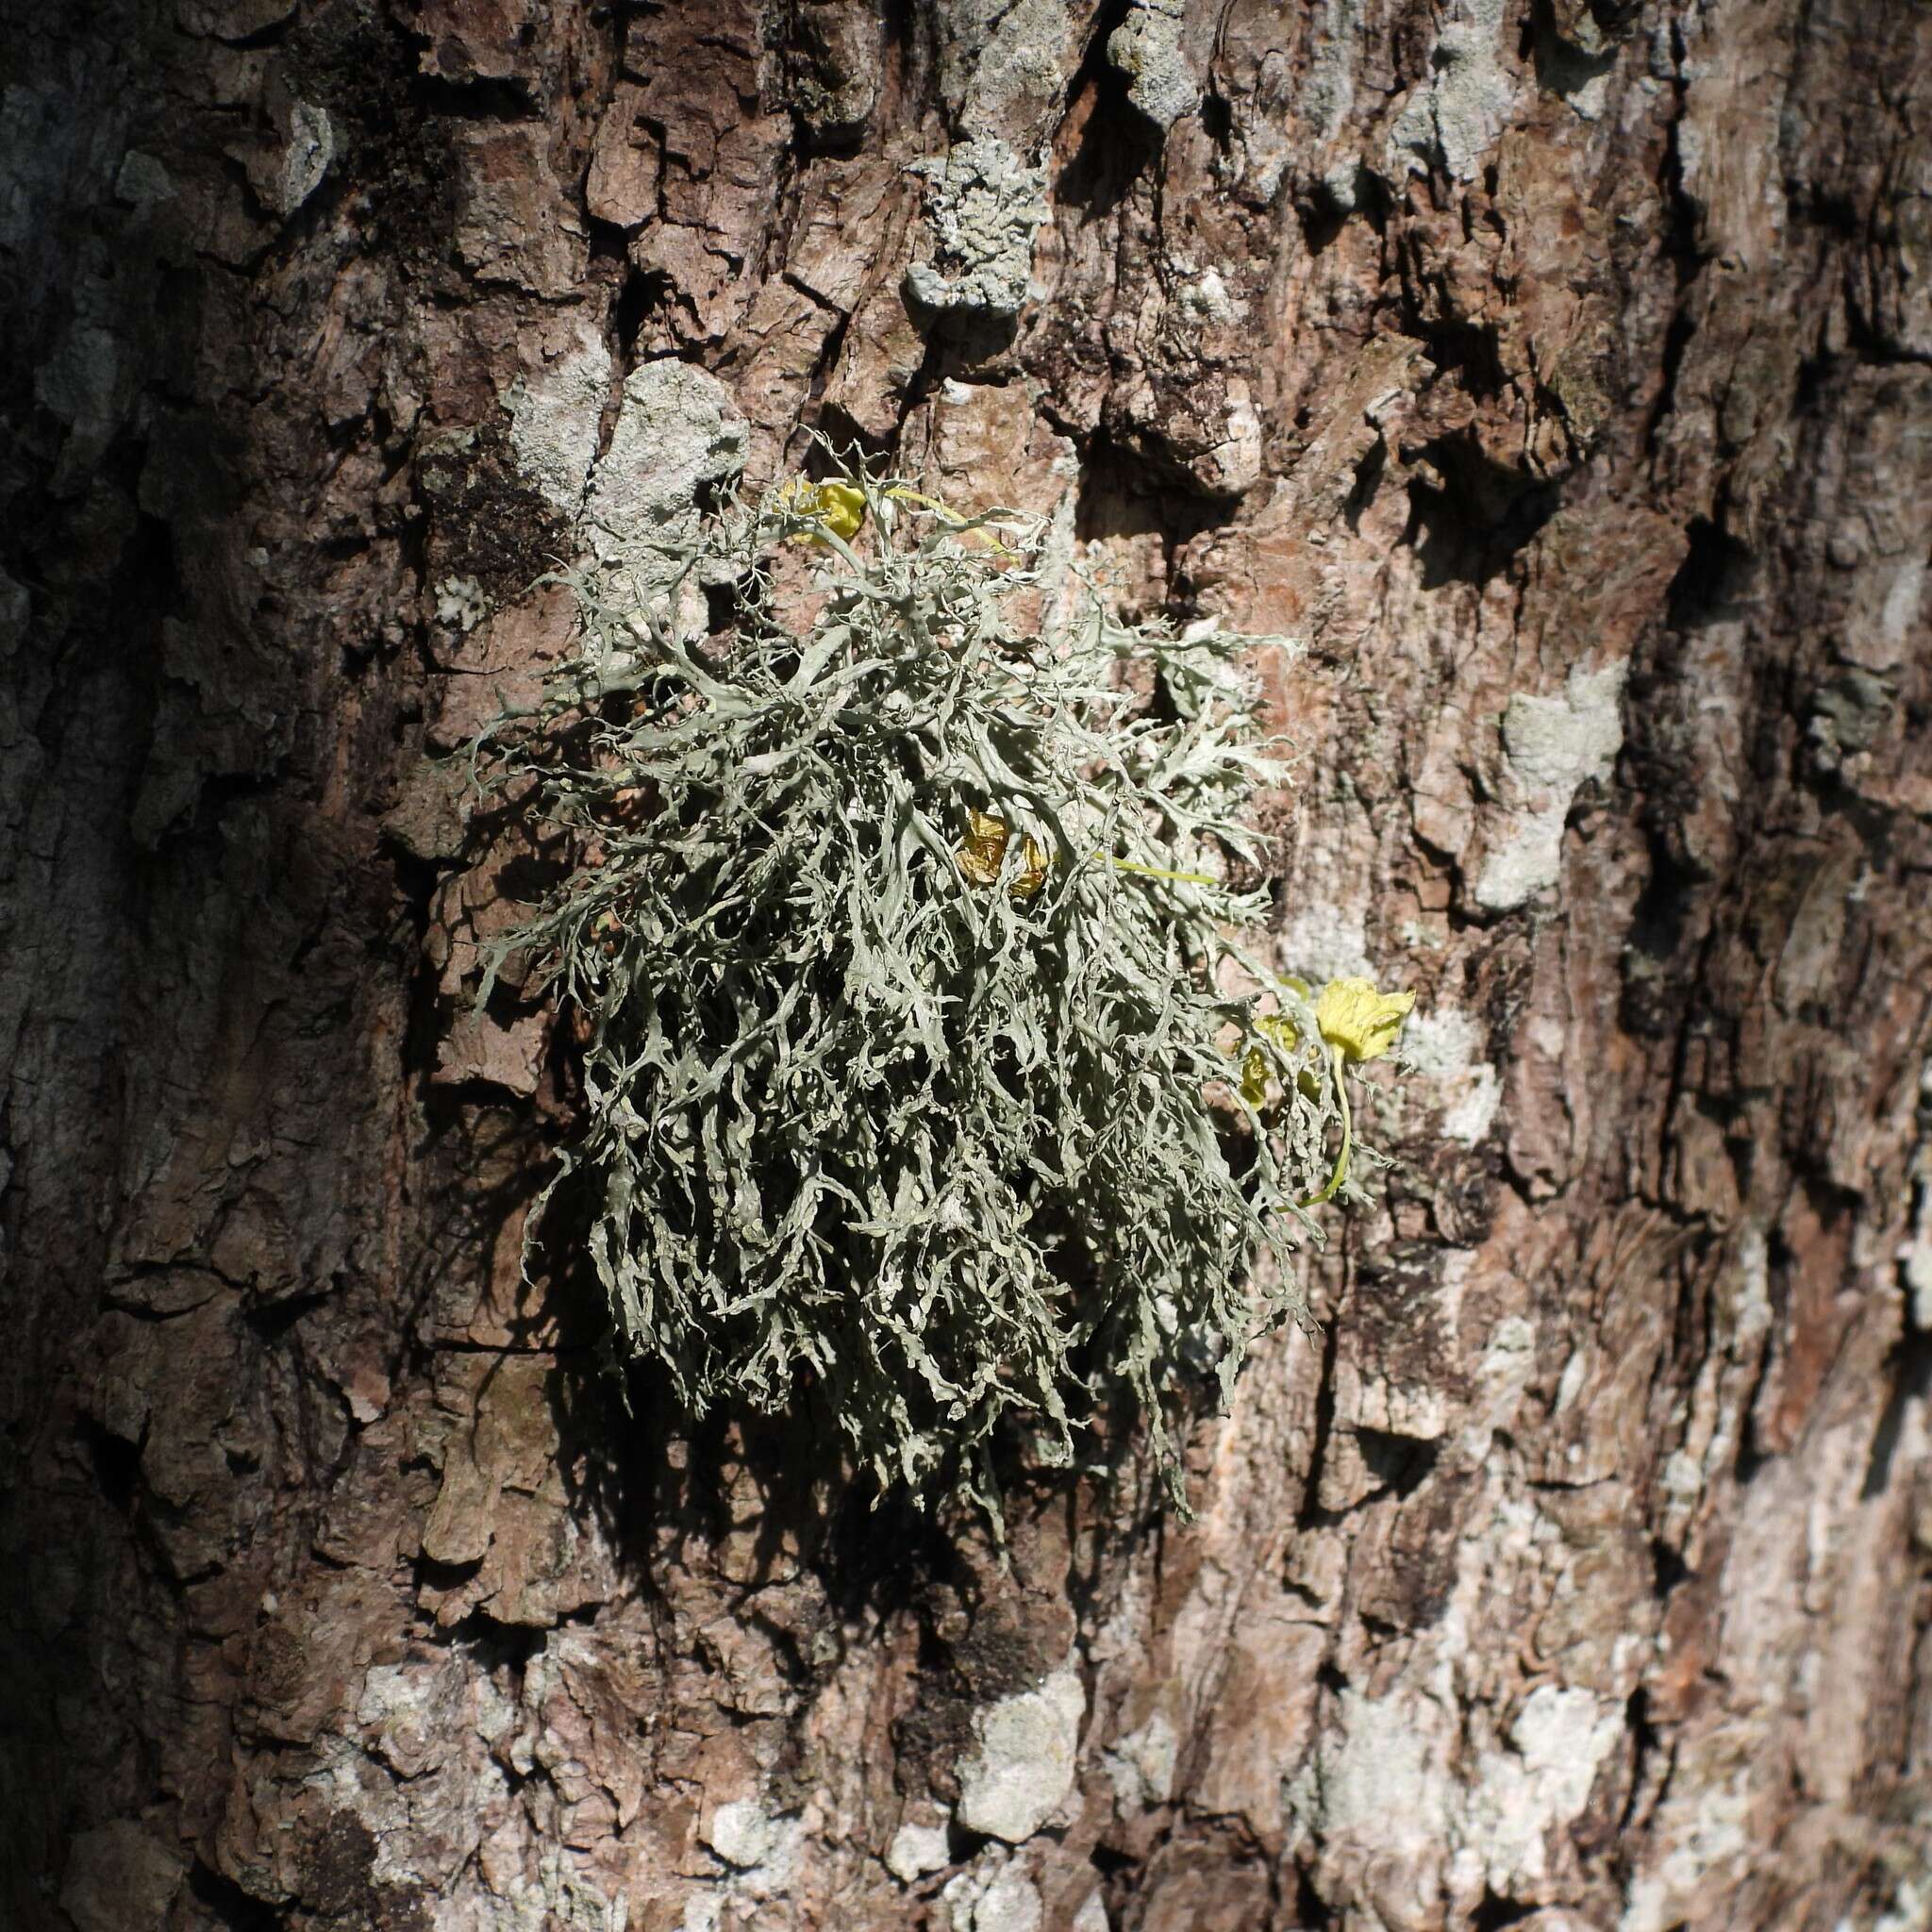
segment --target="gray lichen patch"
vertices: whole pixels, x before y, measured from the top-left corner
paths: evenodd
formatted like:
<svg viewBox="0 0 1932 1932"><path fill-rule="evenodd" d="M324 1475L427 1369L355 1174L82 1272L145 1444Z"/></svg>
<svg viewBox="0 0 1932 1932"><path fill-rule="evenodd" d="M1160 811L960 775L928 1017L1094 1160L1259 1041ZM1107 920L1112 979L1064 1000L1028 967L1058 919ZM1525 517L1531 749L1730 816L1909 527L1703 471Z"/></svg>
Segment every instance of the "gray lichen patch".
<svg viewBox="0 0 1932 1932"><path fill-rule="evenodd" d="M1181 0L1137 0L1126 18L1109 38L1107 49L1109 62L1128 79L1128 98L1133 106L1164 131L1197 104L1201 88L1183 54L1181 44L1185 12Z"/></svg>
<svg viewBox="0 0 1932 1932"><path fill-rule="evenodd" d="M1553 1840L1584 1814L1599 1768L1623 1736L1617 1710L1586 1689L1545 1683L1529 1694L1505 1740L1477 1757L1477 1778L1468 1799L1462 1832L1471 1849L1483 1858L1491 1890L1507 1897L1531 1895L1551 1877Z"/></svg>
<svg viewBox="0 0 1932 1932"><path fill-rule="evenodd" d="M439 623L467 635L489 614L490 599L475 577L451 575L441 579L433 587L436 618Z"/></svg>
<svg viewBox="0 0 1932 1932"><path fill-rule="evenodd" d="M936 244L932 259L913 263L907 271L904 287L910 302L928 311L1006 321L1017 316L1027 291L1034 238L1047 215L1044 170L1025 165L1006 142L989 135L956 143L942 159L915 162L912 169L928 179L926 212Z"/></svg>
<svg viewBox="0 0 1932 1932"><path fill-rule="evenodd" d="M267 107L268 129L235 142L225 150L229 158L242 165L254 195L261 207L286 222L315 193L336 160L341 143L337 125L326 108L277 87L271 90Z"/></svg>
<svg viewBox="0 0 1932 1932"><path fill-rule="evenodd" d="M113 329L79 320L70 326L35 374L35 400L68 426L52 485L55 495L69 494L78 477L101 458L122 427L133 405L139 380L125 339Z"/></svg>
<svg viewBox="0 0 1932 1932"><path fill-rule="evenodd" d="M290 108L288 134L275 181L275 207L285 218L301 207L321 184L336 156L338 145L334 126L326 108L297 99Z"/></svg>
<svg viewBox="0 0 1932 1932"><path fill-rule="evenodd" d="M1167 1803L1174 1793L1181 1740L1167 1711L1158 1708L1142 1724L1102 1753L1102 1760L1119 1802L1136 1808L1150 1808Z"/></svg>
<svg viewBox="0 0 1932 1932"><path fill-rule="evenodd" d="M1043 1932L1044 1907L1041 1893L1020 1862L1010 1856L990 1847L973 1865L947 1883L941 1895L950 1932Z"/></svg>
<svg viewBox="0 0 1932 1932"><path fill-rule="evenodd" d="M1349 1689L1340 1698L1331 1724L1304 1766L1283 1787L1288 1808L1300 1824L1324 1839L1327 1857L1341 1866L1368 1857L1400 1875L1412 1896L1448 1878L1485 1880L1498 1896L1518 1898L1549 1882L1560 1836L1584 1810L1600 1766L1618 1740L1614 1710L1587 1690L1549 1684L1531 1693L1507 1733L1488 1736L1468 1781L1446 1780L1441 1771L1455 1747L1453 1716L1434 1699L1402 1690L1376 1700Z"/></svg>
<svg viewBox="0 0 1932 1932"><path fill-rule="evenodd" d="M1424 164L1438 158L1453 179L1473 181L1480 172L1484 158L1508 121L1515 105L1516 82L1498 52L1507 28L1503 0L1464 0L1456 16L1442 25L1432 57L1432 78L1417 89L1391 131L1389 146L1391 163L1398 170L1420 159Z"/></svg>
<svg viewBox="0 0 1932 1932"><path fill-rule="evenodd" d="M1415 1014L1405 1032L1404 1056L1417 1078L1417 1091L1441 1109L1439 1131L1447 1140L1474 1146L1482 1141L1492 1124L1501 1100L1501 1081L1495 1065L1484 1057L1483 1032L1470 1014L1455 1007L1438 1004L1430 1012Z"/></svg>
<svg viewBox="0 0 1932 1932"><path fill-rule="evenodd" d="M689 539L699 516L699 497L741 473L748 448L749 428L723 384L705 369L668 358L646 363L628 376L609 444L592 475L586 507L592 546L606 562L637 562L647 545Z"/></svg>
<svg viewBox="0 0 1932 1932"><path fill-rule="evenodd" d="M1563 828L1575 793L1587 779L1607 775L1624 740L1620 702L1628 660L1622 660L1595 673L1573 672L1562 693L1551 698L1517 692L1509 701L1501 723L1507 770L1522 799L1502 837L1492 843L1474 891L1477 903L1490 912L1514 909L1558 880Z"/></svg>
<svg viewBox="0 0 1932 1932"><path fill-rule="evenodd" d="M1064 0L942 0L931 9L938 46L938 81L951 125L968 135L1000 135L1027 146L1045 139L1062 108L1069 76L1077 60L1076 31Z"/></svg>
<svg viewBox="0 0 1932 1932"><path fill-rule="evenodd" d="M863 131L876 105L883 80L883 21L872 8L847 4L847 0L807 0L793 9L787 46L787 95L795 114L810 133L826 143L849 139Z"/></svg>
<svg viewBox="0 0 1932 1932"><path fill-rule="evenodd" d="M965 1828L1017 1844L1033 1836L1068 1799L1073 1790L1080 1723L1085 1711L1085 1694L1076 1672L1061 1668L1038 1689L1002 1699L976 1717L977 1752L959 1766L958 1821Z"/></svg>
<svg viewBox="0 0 1932 1932"><path fill-rule="evenodd" d="M943 1869L951 1860L949 1836L944 1824L924 1824L909 1822L900 1825L883 1857L887 1867L903 1884L910 1885L930 1873Z"/></svg>
<svg viewBox="0 0 1932 1932"><path fill-rule="evenodd" d="M510 419L509 438L518 464L547 502L561 514L574 517L582 509L591 466L596 457L602 413L608 397L612 371L609 353L600 331L586 323L574 345L546 366L518 379L504 401Z"/></svg>
<svg viewBox="0 0 1932 1932"><path fill-rule="evenodd" d="M1840 771L1845 758L1869 750L1895 707L1895 694L1888 684L1857 666L1849 666L1814 694L1807 722L1807 736L1820 770Z"/></svg>
<svg viewBox="0 0 1932 1932"><path fill-rule="evenodd" d="M635 562L645 547L690 532L702 493L736 475L744 464L749 430L721 381L701 368L672 359L646 362L626 378L608 449L598 457L600 428L610 388L612 362L601 336L587 324L574 345L543 369L520 378L504 400L509 420L508 439L519 468L558 513L588 524L590 545L605 563Z"/></svg>
<svg viewBox="0 0 1932 1932"><path fill-rule="evenodd" d="M175 198L177 192L171 176L162 162L152 155L131 148L124 158L115 176L114 190L117 200L138 208L148 208L159 202Z"/></svg>
<svg viewBox="0 0 1932 1932"><path fill-rule="evenodd" d="M775 1833L774 1821L755 1800L748 1799L719 1805L704 1836L718 1857L735 1869L745 1870L758 1866L771 1851Z"/></svg>

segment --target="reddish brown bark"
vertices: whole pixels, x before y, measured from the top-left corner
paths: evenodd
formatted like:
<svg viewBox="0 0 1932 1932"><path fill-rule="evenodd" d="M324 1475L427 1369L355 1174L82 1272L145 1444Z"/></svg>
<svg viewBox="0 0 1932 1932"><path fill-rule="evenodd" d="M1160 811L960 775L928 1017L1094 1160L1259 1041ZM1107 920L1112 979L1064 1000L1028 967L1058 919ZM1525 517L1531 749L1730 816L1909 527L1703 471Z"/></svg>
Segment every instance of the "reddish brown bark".
<svg viewBox="0 0 1932 1932"><path fill-rule="evenodd" d="M1932 1367L1932 764L1924 508L1932 480L1932 11L1905 0L1157 0L566 7L545 0L129 0L16 12L0 115L7 317L0 726L4 1528L0 1918L24 1927L974 1928L1913 1927L1928 1922L1928 1367ZM796 1423L703 1429L610 1404L568 1281L519 1282L519 1222L568 1116L567 1058L536 1014L470 1011L475 941L510 916L436 761L568 638L568 606L530 580L591 540L583 512L640 516L746 459L754 482L795 467L808 425L892 451L945 497L1053 513L1125 604L1305 638L1280 686L1304 766L1284 852L1280 964L1415 986L1417 1073L1374 1103L1398 1166L1315 1274L1321 1338L1276 1337L1191 1448L1197 1523L1163 1518L1131 1453L1112 1483L1010 1474L1012 1570L974 1531L864 1513ZM1041 178L1013 264L936 262L937 309L904 293L935 247L919 161L970 143ZM668 358L716 378L651 418L625 377Z"/></svg>

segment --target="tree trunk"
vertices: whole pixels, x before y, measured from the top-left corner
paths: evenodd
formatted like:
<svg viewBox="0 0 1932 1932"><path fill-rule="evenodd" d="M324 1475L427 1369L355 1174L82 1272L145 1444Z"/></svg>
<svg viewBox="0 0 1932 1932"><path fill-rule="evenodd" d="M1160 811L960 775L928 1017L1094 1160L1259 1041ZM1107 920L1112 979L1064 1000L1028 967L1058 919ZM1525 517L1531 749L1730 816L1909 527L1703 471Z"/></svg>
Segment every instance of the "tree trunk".
<svg viewBox="0 0 1932 1932"><path fill-rule="evenodd" d="M949 1927L958 1932L1923 1927L1930 1923L1932 1206L1932 666L1923 598L1932 474L1932 8L1900 0L113 0L13 9L0 116L6 302L0 1011L6 1295L0 1921L25 1929ZM1413 1072L1368 1103L1396 1165L1309 1273L1321 1331L1277 1333L1189 1443L1192 1524L1165 1511L1138 1452L1105 1477L1007 1470L1010 1568L975 1524L866 1511L805 1418L690 1426L646 1399L626 1416L595 1373L595 1323L563 1283L520 1280L520 1224L571 1117L567 1046L533 1010L473 1010L476 943L514 919L519 879L466 840L445 755L570 640L568 596L532 581L615 516L646 522L722 481L739 445L757 485L798 468L809 426L893 457L946 501L1049 514L1124 608L1298 636L1277 694L1300 763L1282 848L1278 965L1414 987ZM664 358L708 374L665 403Z"/></svg>

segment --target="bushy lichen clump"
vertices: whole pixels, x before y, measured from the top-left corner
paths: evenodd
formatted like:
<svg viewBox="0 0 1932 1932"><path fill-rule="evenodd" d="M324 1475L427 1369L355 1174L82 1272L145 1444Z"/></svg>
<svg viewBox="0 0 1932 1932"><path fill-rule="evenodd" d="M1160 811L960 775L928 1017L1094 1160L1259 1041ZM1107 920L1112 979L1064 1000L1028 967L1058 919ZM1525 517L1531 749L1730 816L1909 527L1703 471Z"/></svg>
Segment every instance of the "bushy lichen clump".
<svg viewBox="0 0 1932 1932"><path fill-rule="evenodd" d="M1048 1459L1070 1459L1074 1430L1123 1385L1139 1396L1171 1483L1175 1470L1160 1410L1183 1357L1217 1360L1224 1388L1258 1331L1301 1305L1285 1259L1332 1174L1341 1110L1315 1015L1296 985L1268 982L1237 951L1267 902L1225 881L1259 851L1242 807L1277 775L1231 640L1124 626L1081 585L1075 620L1029 630L1014 621L1039 554L1021 521L969 525L902 487L863 477L724 506L685 550L578 581L584 650L554 675L536 714L503 720L478 749L491 780L562 833L575 860L567 883L509 941L582 1016L585 1109L562 1168L590 1186L589 1253L608 1298L619 1355L658 1358L692 1412L728 1401L827 1413L876 1479L924 1499L961 1488L991 1497L987 1447L1003 1416L1024 1419Z"/></svg>

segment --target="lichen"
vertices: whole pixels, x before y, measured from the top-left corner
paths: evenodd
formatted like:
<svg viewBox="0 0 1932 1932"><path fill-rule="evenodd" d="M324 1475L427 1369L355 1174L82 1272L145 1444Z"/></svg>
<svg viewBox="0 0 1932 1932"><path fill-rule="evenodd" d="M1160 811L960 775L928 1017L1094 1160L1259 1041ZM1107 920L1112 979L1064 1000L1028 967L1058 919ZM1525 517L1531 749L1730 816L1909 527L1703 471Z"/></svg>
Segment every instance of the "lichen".
<svg viewBox="0 0 1932 1932"><path fill-rule="evenodd" d="M1482 1034L1472 1016L1453 1007L1441 1007L1412 1021L1405 1043L1406 1056L1423 1089L1433 1088L1441 1109L1440 1131L1443 1138L1470 1145L1479 1143L1488 1133L1501 1101L1501 1084L1495 1065L1482 1057Z"/></svg>
<svg viewBox="0 0 1932 1932"><path fill-rule="evenodd" d="M516 380L504 401L510 419L509 440L519 466L542 496L560 514L573 518L580 512L598 443L602 413L608 402L611 379L611 358L599 332L586 325L573 348L548 366Z"/></svg>
<svg viewBox="0 0 1932 1932"><path fill-rule="evenodd" d="M859 135L876 106L882 83L882 23L873 8L850 5L847 0L805 0L791 10L785 45L787 91L791 106L808 130L822 142L843 142Z"/></svg>
<svg viewBox="0 0 1932 1932"><path fill-rule="evenodd" d="M139 150L130 149L124 158L115 178L114 191L117 199L137 208L147 208L158 203L175 198L177 191L164 165L156 158Z"/></svg>
<svg viewBox="0 0 1932 1932"><path fill-rule="evenodd" d="M338 145L334 125L326 108L297 99L290 110L288 134L275 178L275 205L284 218L294 213L317 190L336 158Z"/></svg>
<svg viewBox="0 0 1932 1932"><path fill-rule="evenodd" d="M1543 1683L1528 1695L1510 1728L1507 1750L1487 1750L1478 1757L1463 1826L1469 1842L1484 1857L1488 1884L1497 1895L1513 1898L1530 1896L1549 1878L1547 1844L1552 1835L1571 1825L1583 1813L1601 1764L1624 1737L1620 1713L1586 1689Z"/></svg>
<svg viewBox="0 0 1932 1932"><path fill-rule="evenodd" d="M1357 70L1367 46L1361 0L1322 0L1320 27L1312 35L1313 51L1299 107L1313 133L1312 150L1327 149L1341 137L1354 111L1357 94ZM1344 153L1329 166L1319 182L1324 197L1337 212L1353 212L1359 201L1362 166L1360 155ZM1292 151L1283 142L1273 164L1274 172L1256 182L1262 191L1271 193Z"/></svg>
<svg viewBox="0 0 1932 1932"><path fill-rule="evenodd" d="M745 1870L758 1866L772 1850L775 1833L774 1822L755 1800L746 1799L719 1806L704 1837L720 1858L735 1869Z"/></svg>
<svg viewBox="0 0 1932 1932"><path fill-rule="evenodd" d="M724 385L706 370L671 358L646 361L625 378L608 446L598 455L601 423L609 396L613 364L601 337L586 325L573 346L542 369L519 378L506 394L509 442L520 470L556 511L583 526L579 534L606 562L625 558L634 568L694 532L704 494L735 477L744 465L749 429Z"/></svg>
<svg viewBox="0 0 1932 1932"><path fill-rule="evenodd" d="M952 1932L1042 1932L1045 1909L1039 1890L1018 1861L991 1847L948 1884L941 1890L941 1905Z"/></svg>
<svg viewBox="0 0 1932 1932"><path fill-rule="evenodd" d="M1088 587L1074 586L1078 621L1044 634L1016 626L1013 610L1065 606L1040 593L1041 524L961 519L894 479L846 475L866 511L849 543L821 510L841 495L781 489L701 518L691 490L734 457L732 424L682 365L658 365L628 400L677 475L638 475L622 565L577 575L583 649L555 670L536 715L502 718L475 749L478 768L572 864L567 883L494 953L522 952L572 1008L583 1047L583 1119L560 1171L610 1310L613 1356L658 1361L686 1409L806 1407L828 1419L873 1480L923 1500L971 1492L997 1514L990 1446L1010 1419L1049 1464L1074 1461L1075 1430L1122 1393L1137 1399L1172 1493L1185 1505L1164 1406L1211 1360L1224 1397L1257 1333L1303 1305L1289 1262L1347 1168L1347 1103L1310 1004L1241 950L1270 914L1270 895L1229 883L1260 875L1247 801L1280 776L1240 660L1253 641L1120 625Z"/></svg>
<svg viewBox="0 0 1932 1932"><path fill-rule="evenodd" d="M475 576L452 575L443 578L434 586L435 614L439 623L466 634L473 629L490 613L490 600Z"/></svg>
<svg viewBox="0 0 1932 1932"><path fill-rule="evenodd" d="M1069 74L1078 56L1070 56L1074 26L1064 0L940 0L930 12L937 43L939 90L952 125L967 135L996 135L1030 147L1047 136L1063 105Z"/></svg>
<svg viewBox="0 0 1932 1932"><path fill-rule="evenodd" d="M1518 692L1510 698L1501 724L1507 769L1521 801L1502 835L1492 844L1474 889L1477 903L1491 913L1514 909L1556 883L1559 875L1562 834L1575 794L1587 779L1607 775L1624 741L1620 703L1628 660L1621 660L1596 673L1573 672L1562 693L1549 697Z"/></svg>
<svg viewBox="0 0 1932 1932"><path fill-rule="evenodd" d="M1128 101L1163 132L1196 105L1201 90L1180 48L1185 14L1181 0L1136 0L1125 19L1108 40L1107 52L1109 62L1128 79Z"/></svg>
<svg viewBox="0 0 1932 1932"><path fill-rule="evenodd" d="M1101 1756L1118 1800L1138 1808L1151 1808L1166 1803L1173 1796L1181 1741L1166 1711L1157 1710L1141 1727L1123 1737Z"/></svg>
<svg viewBox="0 0 1932 1932"><path fill-rule="evenodd" d="M952 1861L949 1835L943 1824L927 1825L908 1822L898 1828L883 1859L889 1871L904 1884L910 1885L930 1873L941 1870Z"/></svg>
<svg viewBox="0 0 1932 1932"><path fill-rule="evenodd" d="M941 159L915 162L911 168L929 181L926 210L936 242L935 258L910 265L904 279L908 299L924 310L998 320L1015 318L1023 305L1030 275L1033 240L1047 215L1044 170L1024 165L1004 140L986 135L956 143Z"/></svg>
<svg viewBox="0 0 1932 1932"><path fill-rule="evenodd" d="M678 360L661 359L644 363L626 378L611 440L591 478L586 508L594 549L606 560L628 559L634 571L648 553L672 556L694 535L702 495L738 475L745 461L750 430L723 384L707 371Z"/></svg>
<svg viewBox="0 0 1932 1932"><path fill-rule="evenodd" d="M1454 180L1472 181L1480 174L1483 160L1513 112L1517 84L1497 52L1506 31L1504 0L1462 0L1456 16L1443 24L1432 53L1430 78L1418 86L1391 131L1389 143L1390 159L1395 168L1439 160Z"/></svg>
<svg viewBox="0 0 1932 1932"><path fill-rule="evenodd" d="M1053 1673L1040 1688L1005 1698L979 1713L975 1720L976 1750L958 1769L960 1792L957 1817L964 1828L1017 1844L1033 1836L1067 1800L1073 1790L1080 1723L1085 1711L1085 1698L1078 1674L1069 1668Z"/></svg>

